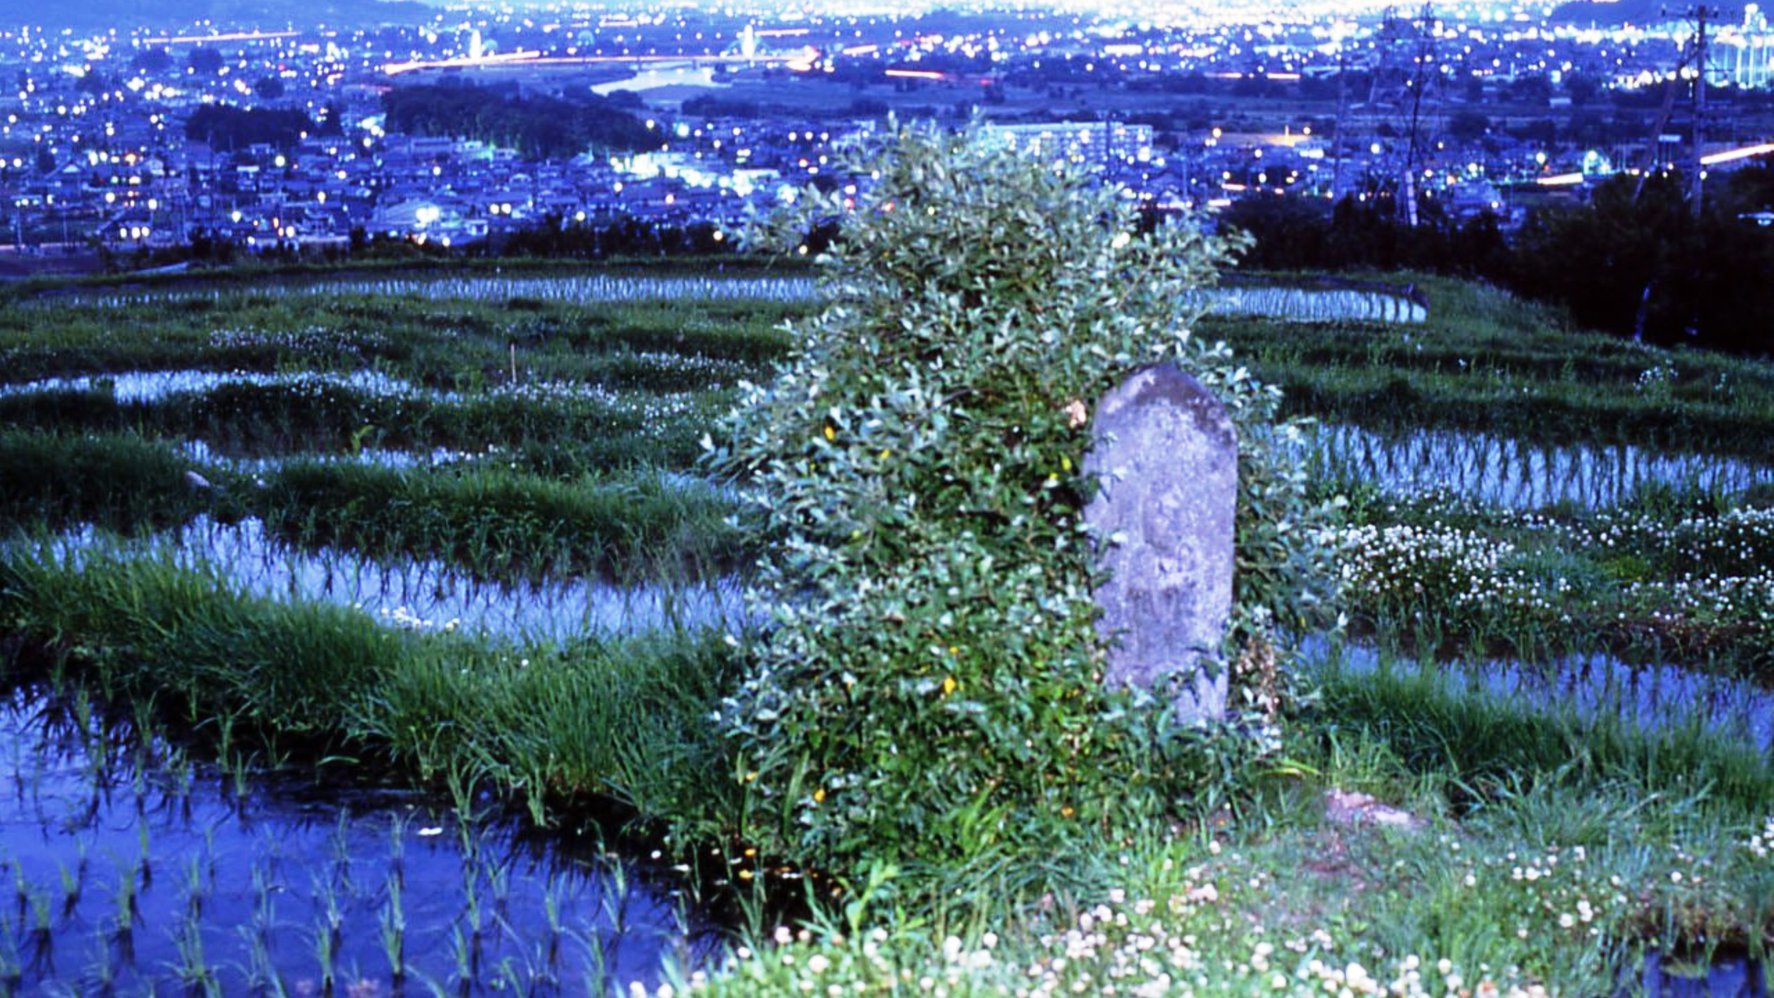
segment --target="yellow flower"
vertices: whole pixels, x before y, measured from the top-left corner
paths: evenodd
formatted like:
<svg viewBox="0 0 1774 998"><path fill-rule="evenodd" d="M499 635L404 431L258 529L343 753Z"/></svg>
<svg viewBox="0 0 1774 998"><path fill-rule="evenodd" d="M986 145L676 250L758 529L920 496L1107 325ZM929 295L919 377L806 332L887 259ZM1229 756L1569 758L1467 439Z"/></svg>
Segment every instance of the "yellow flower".
<svg viewBox="0 0 1774 998"><path fill-rule="evenodd" d="M1073 467L1070 457L1062 456L1062 470L1069 473Z"/></svg>
<svg viewBox="0 0 1774 998"><path fill-rule="evenodd" d="M815 803L822 803L826 796L826 792L824 788L817 788L812 796Z"/></svg>
<svg viewBox="0 0 1774 998"><path fill-rule="evenodd" d="M960 687L958 682L952 675L944 678L942 689L945 696L953 693Z"/></svg>
<svg viewBox="0 0 1774 998"><path fill-rule="evenodd" d="M823 431L826 441L835 441L835 429L829 424L824 427Z"/></svg>
<svg viewBox="0 0 1774 998"><path fill-rule="evenodd" d="M1070 818L1075 814L1075 810L1071 805L1066 805L1061 808L1061 815L1066 818Z"/></svg>

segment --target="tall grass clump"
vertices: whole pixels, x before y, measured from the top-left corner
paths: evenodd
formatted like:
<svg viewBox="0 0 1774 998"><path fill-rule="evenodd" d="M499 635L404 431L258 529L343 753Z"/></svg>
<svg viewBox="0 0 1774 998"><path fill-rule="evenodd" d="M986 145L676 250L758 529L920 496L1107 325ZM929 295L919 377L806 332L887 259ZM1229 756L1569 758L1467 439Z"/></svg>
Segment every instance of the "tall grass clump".
<svg viewBox="0 0 1774 998"><path fill-rule="evenodd" d="M673 484L656 473L603 476L565 483L496 468L444 473L302 460L288 464L269 475L255 501L278 532L302 544L343 546L376 556L436 557L484 576L540 578L547 574L600 573L619 579L710 575L739 564L744 538L728 520L733 505L714 490L693 483Z"/></svg>
<svg viewBox="0 0 1774 998"><path fill-rule="evenodd" d="M191 463L163 444L128 435L74 435L0 430L0 526L39 523L65 525L82 520L125 530L168 526L210 507L210 499L187 479Z"/></svg>
<svg viewBox="0 0 1774 998"><path fill-rule="evenodd" d="M1309 516L1297 485L1263 443L1276 399L1218 350L1191 339L1186 290L1209 282L1240 245L1183 223L1136 236L1133 213L1116 192L975 140L916 127L899 130L855 166L879 181L848 216L840 198L812 191L756 238L795 237L817 218L844 217L846 224L825 265L826 310L797 326L795 354L768 389L755 389L722 424L718 466L751 481L770 542L752 596L773 622L749 649L750 673L717 718L739 750L740 778L749 795L745 834L765 847L839 873L895 864L906 873L989 874L1013 889L1038 888L1052 865L1029 861L1097 829L1129 827L1192 795L1227 744L1174 730L1156 698L1103 685L1104 641L1097 635L1092 539L1081 514L1094 486L1079 470L1090 441L1088 406L1138 367L1175 360L1218 393L1243 427L1243 624L1262 626L1277 608L1297 607L1314 558L1285 521Z"/></svg>
<svg viewBox="0 0 1774 998"><path fill-rule="evenodd" d="M1412 771L1442 775L1451 801L1476 809L1538 785L1567 790L1626 786L1641 803L1689 797L1726 808L1734 818L1760 820L1774 795L1774 760L1754 745L1707 727L1704 705L1695 705L1687 716L1671 715L1661 729L1650 729L1606 711L1587 713L1571 705L1506 696L1476 684L1472 673L1381 659L1377 668L1361 667L1334 655L1318 664L1314 723L1305 729L1332 743L1357 734L1382 741L1393 758Z"/></svg>
<svg viewBox="0 0 1774 998"><path fill-rule="evenodd" d="M52 667L95 686L103 697L153 704L165 720L196 735L247 739L275 756L360 761L433 782L464 773L527 804L537 820L547 820L554 805L616 802L642 818L703 831L715 828L734 793L707 785L706 773L726 770L728 753L706 720L734 681L732 651L716 636L683 631L655 633L634 639L517 646L456 634L375 627L362 612L326 604L266 599L244 593L219 565L188 566L100 541L74 553L52 541L20 539L0 547L0 670Z"/></svg>

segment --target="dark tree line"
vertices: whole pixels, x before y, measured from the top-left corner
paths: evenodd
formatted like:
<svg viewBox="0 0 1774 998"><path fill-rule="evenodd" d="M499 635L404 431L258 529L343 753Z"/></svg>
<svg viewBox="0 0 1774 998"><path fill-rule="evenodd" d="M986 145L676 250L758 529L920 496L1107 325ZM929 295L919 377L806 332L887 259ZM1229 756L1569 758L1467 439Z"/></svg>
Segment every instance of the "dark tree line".
<svg viewBox="0 0 1774 998"><path fill-rule="evenodd" d="M315 133L317 126L304 112L292 109L244 108L221 104L204 104L191 114L184 125L187 139L202 142L215 149L243 149L254 144L267 144L281 150L288 150L296 146L305 134Z"/></svg>
<svg viewBox="0 0 1774 998"><path fill-rule="evenodd" d="M1490 280L1526 297L1564 305L1580 325L1661 344L1685 343L1750 355L1774 354L1774 228L1760 225L1751 216L1774 209L1774 166L1760 163L1708 181L1703 213L1696 215L1686 197L1685 179L1675 174L1648 178L1641 188L1636 177L1619 176L1600 184L1586 204L1540 208L1508 239L1491 213L1457 221L1434 198L1423 199L1418 227L1404 225L1390 187L1377 183L1333 206L1298 198L1262 197L1239 201L1222 216L1222 224L1243 228L1258 238L1243 266L1279 270L1414 269Z"/></svg>
<svg viewBox="0 0 1774 998"><path fill-rule="evenodd" d="M480 140L517 148L524 157L539 159L572 157L592 148L631 150L653 145L657 140L638 119L611 100L596 97L573 101L550 97L525 97L512 92L472 86L430 85L396 88L382 96L389 131Z"/></svg>
<svg viewBox="0 0 1774 998"><path fill-rule="evenodd" d="M512 232L483 248L491 255L584 259L601 259L614 256L707 255L731 250L733 244L718 235L719 229L711 223L700 222L684 225L651 223L627 215L606 223L569 222L551 213L535 225Z"/></svg>
<svg viewBox="0 0 1774 998"><path fill-rule="evenodd" d="M1426 194L1419 199L1419 225L1413 229L1404 223L1393 182L1370 178L1361 190L1347 195L1332 207L1321 200L1263 195L1240 200L1220 216L1223 224L1249 231L1258 241L1244 257L1243 266L1273 270L1411 269L1496 280L1507 274L1509 249L1496 216L1487 211L1462 222L1450 215L1442 201Z"/></svg>
<svg viewBox="0 0 1774 998"><path fill-rule="evenodd" d="M1566 303L1577 320L1591 326L1660 343L1685 342L1745 354L1774 354L1774 230L1745 217L1774 208L1774 169L1764 164L1713 177L1707 184L1703 212L1697 216L1685 196L1686 181L1680 175L1650 176L1640 190L1636 178L1620 176L1602 185L1584 207L1535 215L1516 238L1513 286L1524 295Z"/></svg>

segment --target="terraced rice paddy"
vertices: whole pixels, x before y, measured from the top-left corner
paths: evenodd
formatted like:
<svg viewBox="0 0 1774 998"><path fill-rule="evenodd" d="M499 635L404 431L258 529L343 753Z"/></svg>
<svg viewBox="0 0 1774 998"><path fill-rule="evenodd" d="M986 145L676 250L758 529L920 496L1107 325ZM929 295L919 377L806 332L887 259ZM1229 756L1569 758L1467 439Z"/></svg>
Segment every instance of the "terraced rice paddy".
<svg viewBox="0 0 1774 998"><path fill-rule="evenodd" d="M501 672L536 691L621 647L641 659L746 628L734 573L745 566L731 488L696 473L697 440L741 379L763 380L784 345L781 283L670 280L643 284L597 278L334 283L300 289L216 289L142 299L104 293L6 313L7 382L0 385L0 563L0 588L16 601L26 580L134 579L136 599L170 600L139 620L188 648L203 614L258 614L275 631L282 609L390 636L401 662L464 662L459 684ZM192 712L154 710L155 689L84 663L126 652L31 630L0 635L14 690L6 718L19 781L1 855L17 865L20 911L0 926L0 989L188 987L225 993L426 986L449 992L581 993L600 986L658 980L665 962L692 967L704 959L691 907L598 851L598 825L574 818L574 836L524 839L493 774L422 729L366 742L284 740L295 765L335 750L409 759L366 788L348 766L305 788L252 749L213 742L213 723L253 730L279 710L228 697ZM86 691L40 685L70 669L140 710L122 735L98 717ZM590 736L635 750L683 752L683 742L650 743L639 728L606 725ZM277 670L223 635L216 665ZM580 797L592 787L554 777L537 795ZM197 732L198 758L189 761L161 729ZM634 806L644 788L603 783L604 800ZM634 305L635 296L684 299L655 308ZM105 788L136 786L136 807Z"/></svg>
<svg viewBox="0 0 1774 998"><path fill-rule="evenodd" d="M763 862L739 848L696 870L627 867L581 842L624 827L671 860L717 842L745 803L743 779L706 721L736 679L733 646L768 616L738 595L759 539L739 514L742 483L707 480L699 441L745 381L764 381L789 344L782 322L817 306L801 277L479 276L329 279L304 284L83 290L0 310L0 641L11 698L1 714L18 774L0 833L20 901L0 914L0 991L148 985L264 991L361 986L564 993L719 965L724 950L672 890L719 889L730 900L763 881ZM1387 737L1406 761L1417 758L1413 677L1442 677L1441 697L1486 697L1547 730L1724 743L1763 757L1774 750L1774 519L1770 518L1774 367L1588 338L1482 289L1428 282L1431 307L1318 297L1309 289L1230 289L1197 334L1228 341L1298 414L1321 420L1299 443L1322 498L1343 503L1325 542L1339 546L1346 585L1342 634L1309 638L1306 671L1343 710L1322 738ZM1486 752L1515 761L1515 737L1455 744L1445 732L1420 735L1479 761L1460 794L1492 793ZM796 980L805 963L761 974L758 993ZM1453 718L1489 732L1487 706Z"/></svg>
<svg viewBox="0 0 1774 998"><path fill-rule="evenodd" d="M628 303L639 300L680 301L756 301L790 303L805 301L815 294L814 280L806 277L652 277L593 274L578 276L441 276L294 280L278 284L273 293L280 296L347 297L411 297L431 300L502 302L513 299L579 304ZM84 303L112 309L123 309L170 301L220 301L238 293L225 285L220 287L104 292L79 296Z"/></svg>

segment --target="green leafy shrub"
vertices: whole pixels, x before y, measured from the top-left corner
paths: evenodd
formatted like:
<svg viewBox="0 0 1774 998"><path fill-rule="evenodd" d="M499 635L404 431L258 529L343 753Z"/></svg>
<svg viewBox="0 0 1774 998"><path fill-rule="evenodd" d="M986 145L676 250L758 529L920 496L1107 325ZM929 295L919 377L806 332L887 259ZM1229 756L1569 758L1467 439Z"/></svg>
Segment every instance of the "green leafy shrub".
<svg viewBox="0 0 1774 998"><path fill-rule="evenodd" d="M908 127L861 155L852 168L874 179L848 209L845 192L810 190L752 236L777 240L838 217L841 233L823 261L829 306L793 328L797 348L770 388L752 387L721 428L714 464L749 483L771 539L751 596L770 619L751 649L751 674L716 717L736 746L750 804L744 834L768 848L841 873L876 860L918 868L1034 871L1040 855L1075 835L1157 815L1257 740L1217 740L1168 726L1164 709L1142 693L1106 690L1092 587L1098 580L1082 511L1094 486L1079 470L1091 436L1086 417L1092 402L1142 365L1175 360L1220 396L1242 428L1238 632L1250 638L1309 609L1317 563L1303 477L1280 464L1268 444L1277 396L1233 365L1226 350L1191 340L1185 290L1209 282L1242 243L1178 223L1136 235L1136 211L1120 191L996 148L984 138Z"/></svg>

